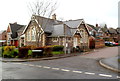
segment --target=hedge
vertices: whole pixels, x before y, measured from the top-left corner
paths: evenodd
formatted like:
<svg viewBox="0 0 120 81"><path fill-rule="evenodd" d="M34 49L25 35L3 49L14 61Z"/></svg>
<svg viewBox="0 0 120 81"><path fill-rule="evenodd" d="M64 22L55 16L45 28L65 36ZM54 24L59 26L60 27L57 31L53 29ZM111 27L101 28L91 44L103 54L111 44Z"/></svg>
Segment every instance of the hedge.
<svg viewBox="0 0 120 81"><path fill-rule="evenodd" d="M30 50L30 48L28 47L21 47L20 49L19 47L19 52L18 57L21 58L27 58L28 56L28 50Z"/></svg>
<svg viewBox="0 0 120 81"><path fill-rule="evenodd" d="M60 45L56 45L52 46L53 48L52 52L53 51L63 51L64 46Z"/></svg>

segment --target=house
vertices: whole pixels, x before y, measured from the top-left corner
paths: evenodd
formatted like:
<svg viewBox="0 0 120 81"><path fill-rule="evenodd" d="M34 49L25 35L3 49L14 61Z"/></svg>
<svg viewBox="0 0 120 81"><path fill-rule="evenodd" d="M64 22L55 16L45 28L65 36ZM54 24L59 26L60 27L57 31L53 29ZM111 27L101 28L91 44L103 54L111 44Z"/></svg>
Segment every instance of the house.
<svg viewBox="0 0 120 81"><path fill-rule="evenodd" d="M90 48L94 49L92 48L100 48L105 46L104 41L104 34L105 34L102 29L102 27L101 27L97 24L95 25L97 26L95 26L88 24L88 26L87 26L89 30L91 36L90 36L89 40L90 44L89 42L90 46L89 44Z"/></svg>
<svg viewBox="0 0 120 81"><path fill-rule="evenodd" d="M74 47L79 46L79 47L84 49L86 48L87 50L89 43L88 39L89 37L89 33L85 23L83 19L72 20L66 21L60 21L56 20L56 15L54 15L56 14L52 15L52 19L39 16L35 15L32 15L31 19L29 23L26 27L24 31L23 30L23 34L25 34L25 45L32 45L37 46L37 44L38 44L36 40L37 40L37 38L36 33L40 33L39 46L56 45L61 45L65 46L70 49L72 49ZM36 30L37 28L37 32Z"/></svg>
<svg viewBox="0 0 120 81"><path fill-rule="evenodd" d="M6 30L2 30L4 31L0 31L0 46L2 46L6 45Z"/></svg>
<svg viewBox="0 0 120 81"><path fill-rule="evenodd" d="M19 29L20 29L26 25L23 25L17 24L17 22L13 23L9 23L6 34L7 34L7 45L13 45L17 47L19 46L19 42L18 39L19 41L19 37L18 33Z"/></svg>
<svg viewBox="0 0 120 81"><path fill-rule="evenodd" d="M97 31L95 29L93 25L89 24L87 24L87 27L89 31L90 36L89 37L89 47L90 49L94 49L95 47L95 40L97 39L95 39Z"/></svg>
<svg viewBox="0 0 120 81"><path fill-rule="evenodd" d="M115 42L120 43L120 28L116 28L117 34L117 41Z"/></svg>
<svg viewBox="0 0 120 81"><path fill-rule="evenodd" d="M110 35L109 38L110 36L110 41L113 42L118 42L117 37L118 33L117 32L114 28L109 28L108 31Z"/></svg>

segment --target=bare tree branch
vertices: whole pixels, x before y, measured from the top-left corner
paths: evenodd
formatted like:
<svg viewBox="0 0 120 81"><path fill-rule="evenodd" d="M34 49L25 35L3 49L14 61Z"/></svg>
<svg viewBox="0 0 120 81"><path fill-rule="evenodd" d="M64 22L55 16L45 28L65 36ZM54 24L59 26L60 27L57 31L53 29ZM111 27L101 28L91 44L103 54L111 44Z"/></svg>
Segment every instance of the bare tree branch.
<svg viewBox="0 0 120 81"><path fill-rule="evenodd" d="M39 1L33 2L31 5L29 2L29 7L28 7L31 12L31 14L32 14L45 17L47 16L47 18L51 18L50 17L54 12L56 10L56 6L57 2L56 1L53 5L53 3L49 1L44 2L46 1L41 1L37 0ZM40 35L44 32L42 31L42 33L40 28L36 28L36 27L35 25L35 30L36 34L35 32L36 36L35 34L36 38L35 36L36 40L36 45L39 46L40 40L42 35ZM40 26L44 29L43 30L45 30L48 22L49 22L49 19L48 19L44 22L43 19L45 18L42 18ZM44 27L43 28L43 23L44 23Z"/></svg>

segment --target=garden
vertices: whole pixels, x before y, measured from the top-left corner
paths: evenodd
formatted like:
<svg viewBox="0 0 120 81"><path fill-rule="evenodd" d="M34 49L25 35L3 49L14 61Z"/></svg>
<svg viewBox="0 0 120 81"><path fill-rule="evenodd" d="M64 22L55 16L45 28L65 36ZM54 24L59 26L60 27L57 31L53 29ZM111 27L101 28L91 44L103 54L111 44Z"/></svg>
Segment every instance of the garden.
<svg viewBox="0 0 120 81"><path fill-rule="evenodd" d="M63 52L64 46L58 45L53 45L51 46L38 47L32 46L26 46L18 48L17 48L14 46L6 46L0 47L0 55L1 53L0 57L1 56L5 58L38 58L47 57L51 57L55 55L60 55L64 54L64 50ZM35 50L37 51L34 51Z"/></svg>

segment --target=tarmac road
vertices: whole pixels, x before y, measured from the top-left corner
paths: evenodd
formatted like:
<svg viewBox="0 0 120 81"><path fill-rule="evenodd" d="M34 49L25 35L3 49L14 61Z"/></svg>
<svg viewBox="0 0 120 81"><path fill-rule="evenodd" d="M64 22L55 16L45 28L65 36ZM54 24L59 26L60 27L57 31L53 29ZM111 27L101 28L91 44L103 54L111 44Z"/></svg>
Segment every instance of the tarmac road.
<svg viewBox="0 0 120 81"><path fill-rule="evenodd" d="M108 48L102 49L90 54L77 56L65 58L60 59L48 60L32 62L25 62L13 63L9 62L5 63L2 64L3 69L2 70L3 72L2 77L3 75L3 79L117 79L118 74L115 72L109 70L105 68L100 66L98 62L98 61L101 57L104 58L116 56L117 47L110 47L112 48ZM97 55L98 53L98 57ZM109 52L106 52L107 51ZM110 53L112 54L109 54Z"/></svg>

